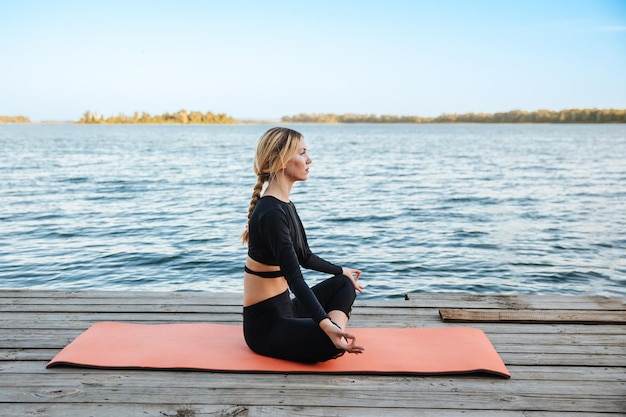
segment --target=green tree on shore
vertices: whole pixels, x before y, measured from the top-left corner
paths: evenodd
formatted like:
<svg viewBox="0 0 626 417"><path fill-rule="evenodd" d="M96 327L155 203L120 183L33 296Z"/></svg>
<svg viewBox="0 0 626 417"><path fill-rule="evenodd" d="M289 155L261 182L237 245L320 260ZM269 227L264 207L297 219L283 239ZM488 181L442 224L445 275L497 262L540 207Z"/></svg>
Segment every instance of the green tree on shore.
<svg viewBox="0 0 626 417"><path fill-rule="evenodd" d="M8 116L0 115L0 123L31 123L31 120L27 117L19 115L20 116Z"/></svg>
<svg viewBox="0 0 626 417"><path fill-rule="evenodd" d="M307 114L303 113L292 116L285 116L280 120L285 123L626 123L626 109L569 109L560 111L542 110L531 112L519 110L513 110L508 112L486 113L444 114L433 118L416 116L405 116L362 114Z"/></svg>
<svg viewBox="0 0 626 417"><path fill-rule="evenodd" d="M445 114L435 117L362 114L303 113L292 116L283 116L280 122L287 123L626 123L626 109L593 109L570 109L558 111L547 110L543 109L531 112L519 110L513 110L508 112L486 113ZM183 109L173 114L167 113L153 116L145 112L140 113L135 111L130 117L121 113L116 116L105 117L95 112L86 111L77 123L84 124L232 124L238 122L229 115L222 113L216 114L212 112L187 111ZM0 123L32 123L27 116L6 116L0 115Z"/></svg>
<svg viewBox="0 0 626 417"><path fill-rule="evenodd" d="M236 123L235 119L223 113L215 114L210 111L204 114L197 111L193 111L189 113L184 109L172 114L168 113L153 116L145 112L140 113L135 111L132 116L128 116L121 113L116 116L105 117L94 112L86 111L77 123L84 124L140 124L144 123L149 124L231 124Z"/></svg>

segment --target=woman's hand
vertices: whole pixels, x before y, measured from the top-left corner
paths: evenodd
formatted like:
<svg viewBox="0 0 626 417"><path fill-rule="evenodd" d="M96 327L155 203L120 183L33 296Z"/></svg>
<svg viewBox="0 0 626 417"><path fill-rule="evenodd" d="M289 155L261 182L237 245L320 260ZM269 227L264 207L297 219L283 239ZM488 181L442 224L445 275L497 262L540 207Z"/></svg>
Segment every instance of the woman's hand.
<svg viewBox="0 0 626 417"><path fill-rule="evenodd" d="M329 319L325 319L320 322L320 326L331 340L337 349L345 350L347 352L357 354L363 353L364 347L356 345L356 337L352 334L346 332L336 325Z"/></svg>
<svg viewBox="0 0 626 417"><path fill-rule="evenodd" d="M361 274L360 270L350 268L342 267L342 274L350 279L356 291L360 293L364 293L364 287L357 283L358 279L359 280Z"/></svg>

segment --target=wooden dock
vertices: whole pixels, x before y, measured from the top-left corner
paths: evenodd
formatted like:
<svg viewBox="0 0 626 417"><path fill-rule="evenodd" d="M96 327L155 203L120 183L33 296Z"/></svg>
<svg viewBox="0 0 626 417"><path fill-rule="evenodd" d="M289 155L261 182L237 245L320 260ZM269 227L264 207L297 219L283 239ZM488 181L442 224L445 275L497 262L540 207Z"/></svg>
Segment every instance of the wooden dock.
<svg viewBox="0 0 626 417"><path fill-rule="evenodd" d="M256 374L178 371L102 370L65 367L45 369L47 362L66 345L96 321L116 321L140 323L203 322L241 324L241 296L234 294L191 293L0 290L0 416L94 416L117 417L131 416L178 417L213 416L443 416L588 417L626 416L626 306L624 298L519 295L515 296L493 296L450 294L414 294L407 300L357 300L351 323L352 327L424 327L469 326L484 330L503 359L512 375L511 379L480 375L436 376L413 376ZM439 310L455 322L443 321Z"/></svg>

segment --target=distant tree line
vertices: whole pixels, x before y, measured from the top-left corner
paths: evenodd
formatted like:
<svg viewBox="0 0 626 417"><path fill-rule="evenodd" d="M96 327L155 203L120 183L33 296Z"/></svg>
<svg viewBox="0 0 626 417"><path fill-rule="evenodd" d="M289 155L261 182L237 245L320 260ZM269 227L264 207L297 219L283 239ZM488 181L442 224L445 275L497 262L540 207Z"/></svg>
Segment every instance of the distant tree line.
<svg viewBox="0 0 626 417"><path fill-rule="evenodd" d="M29 118L24 116L6 116L0 115L0 123L29 123L31 122Z"/></svg>
<svg viewBox="0 0 626 417"><path fill-rule="evenodd" d="M487 113L443 114L434 118L415 116L404 116L365 114L302 114L282 117L281 121L285 123L626 123L626 109L570 109L561 111L541 110L531 112L518 110L508 111L510 112Z"/></svg>
<svg viewBox="0 0 626 417"><path fill-rule="evenodd" d="M134 112L131 116L120 114L116 116L106 117L90 111L86 111L77 123L86 124L231 124L236 123L235 119L223 113L216 114L211 112L204 113L196 111L187 112L185 109L172 114L166 113L159 115L151 115L145 112Z"/></svg>

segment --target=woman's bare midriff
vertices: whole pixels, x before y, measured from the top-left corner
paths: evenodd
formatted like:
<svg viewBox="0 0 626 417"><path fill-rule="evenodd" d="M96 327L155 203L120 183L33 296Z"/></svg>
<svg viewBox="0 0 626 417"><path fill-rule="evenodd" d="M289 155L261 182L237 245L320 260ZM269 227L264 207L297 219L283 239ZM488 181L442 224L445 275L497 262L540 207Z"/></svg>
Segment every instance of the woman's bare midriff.
<svg viewBox="0 0 626 417"><path fill-rule="evenodd" d="M283 276L275 278L263 278L250 273L244 272L244 296L243 305L248 306L252 305L285 292L288 288L288 284ZM247 256L246 265L250 270L258 272L270 272L279 271L281 267L266 265L258 262Z"/></svg>

